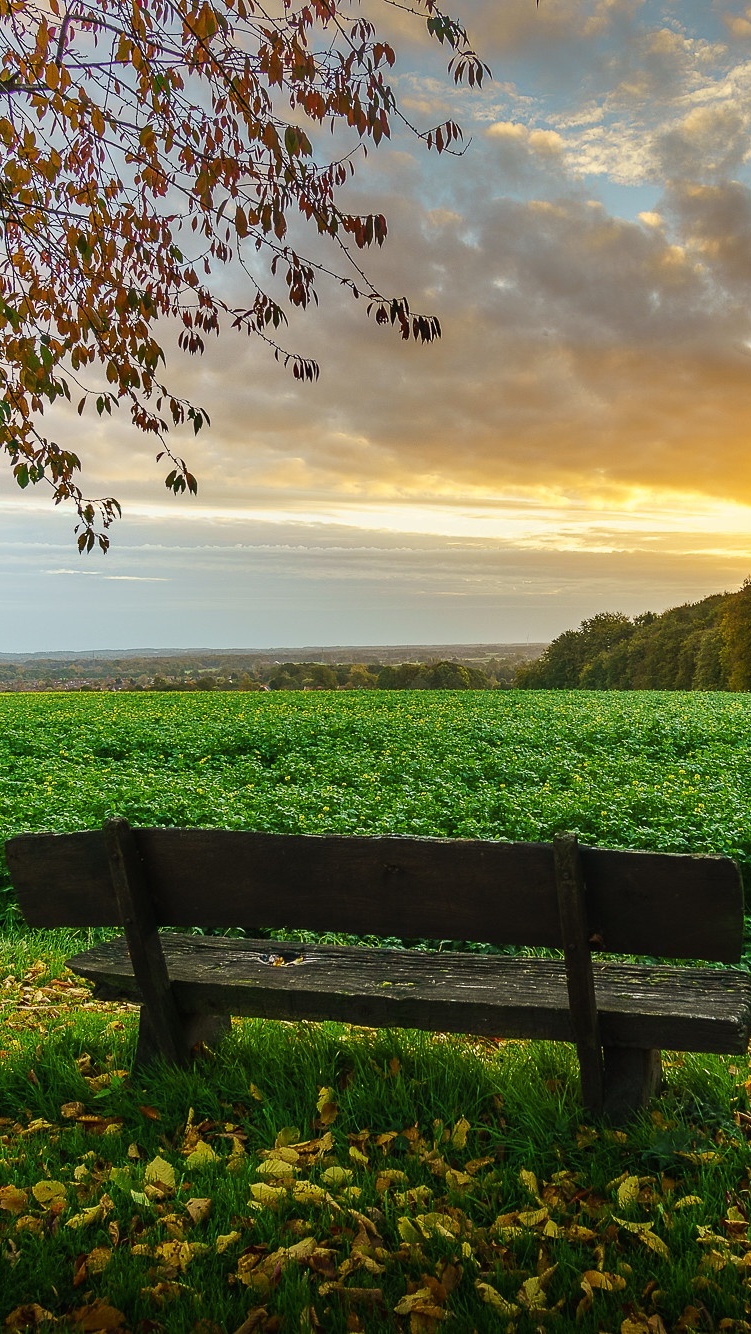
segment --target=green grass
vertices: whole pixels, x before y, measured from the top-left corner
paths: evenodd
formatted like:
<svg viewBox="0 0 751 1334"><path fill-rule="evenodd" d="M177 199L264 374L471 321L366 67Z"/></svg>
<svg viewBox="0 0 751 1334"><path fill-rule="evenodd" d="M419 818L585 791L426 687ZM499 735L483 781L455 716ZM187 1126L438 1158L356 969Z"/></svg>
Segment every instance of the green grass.
<svg viewBox="0 0 751 1334"><path fill-rule="evenodd" d="M62 968L62 959L81 944L60 931L39 937L10 935L0 942L3 1011L0 1068L0 1319L35 1301L64 1328L118 1328L147 1331L235 1331L256 1311L258 1329L437 1330L436 1311L456 1331L615 1330L677 1328L742 1329L750 1285L748 1060L679 1055L667 1060L665 1095L623 1128L588 1124L579 1106L575 1054L565 1044L496 1043L410 1032L376 1032L339 1025L235 1022L228 1041L186 1073L158 1066L130 1078L136 1014L130 1008L94 1004ZM280 1148L292 1162L290 1179L264 1176Z"/></svg>

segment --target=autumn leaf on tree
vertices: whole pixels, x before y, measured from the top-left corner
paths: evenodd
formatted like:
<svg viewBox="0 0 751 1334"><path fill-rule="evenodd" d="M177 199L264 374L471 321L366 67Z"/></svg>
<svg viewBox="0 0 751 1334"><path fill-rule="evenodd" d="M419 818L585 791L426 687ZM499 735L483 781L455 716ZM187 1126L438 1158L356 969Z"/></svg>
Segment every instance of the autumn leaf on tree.
<svg viewBox="0 0 751 1334"><path fill-rule="evenodd" d="M205 411L171 391L164 379L163 329L176 323L182 351L200 355L207 340L230 327L263 340L299 381L315 380L318 365L284 344L285 308L264 285L263 273L281 278L289 305L302 309L317 301L317 279L325 273L349 290L378 324L393 326L403 339L429 343L441 335L437 317L413 312L406 297L380 293L356 259L357 252L384 243L388 228L383 214L352 214L339 199L367 145L387 139L396 120L434 150L457 151L462 132L452 120L420 131L401 112L388 77L397 55L353 0L309 0L285 3L281 17L271 18L251 0L96 0L0 0L0 213L5 243L0 256L0 443L19 487L48 482L55 502L71 501L78 512L78 549L108 548L108 528L121 509L113 497L86 499L79 484L80 456L43 433L43 412L60 399L105 418L123 407L135 428L153 438L170 491L196 493L197 479L167 441L170 428L188 425L196 435L208 421ZM451 52L449 69L454 80L479 86L486 71L461 24L441 11L436 0L415 0L406 10ZM294 221L331 244L332 264L300 254L289 238ZM218 276L231 265L238 304L222 297Z"/></svg>

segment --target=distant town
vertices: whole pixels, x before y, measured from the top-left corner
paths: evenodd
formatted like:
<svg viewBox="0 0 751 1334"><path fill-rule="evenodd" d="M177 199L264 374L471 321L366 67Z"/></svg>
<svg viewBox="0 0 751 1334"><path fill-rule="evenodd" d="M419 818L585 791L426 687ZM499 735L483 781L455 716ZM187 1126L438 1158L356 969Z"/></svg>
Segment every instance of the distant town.
<svg viewBox="0 0 751 1334"><path fill-rule="evenodd" d="M538 659L547 646L543 643L515 644L359 646L280 648L248 652L212 650L128 650L70 653L0 654L0 692L34 691L317 690L325 689L456 688L482 689L509 688L521 667Z"/></svg>

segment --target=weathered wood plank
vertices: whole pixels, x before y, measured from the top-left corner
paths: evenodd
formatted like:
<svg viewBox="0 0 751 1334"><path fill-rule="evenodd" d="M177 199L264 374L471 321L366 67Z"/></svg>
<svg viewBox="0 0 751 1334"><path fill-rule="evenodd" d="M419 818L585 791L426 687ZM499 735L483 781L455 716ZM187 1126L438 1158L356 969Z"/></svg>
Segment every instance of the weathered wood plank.
<svg viewBox="0 0 751 1334"><path fill-rule="evenodd" d="M343 947L168 934L163 937L164 953L181 1012L248 1015L279 1019L334 1019L373 1027L414 1027L428 1030L573 1041L564 963L540 958ZM603 1045L732 1053L745 1053L751 1034L751 978L739 971L623 965L595 961L593 973ZM102 985L102 994L136 1000L140 998L124 938L101 944L69 960L70 968Z"/></svg>
<svg viewBox="0 0 751 1334"><path fill-rule="evenodd" d="M134 833L148 872L158 924L180 927L279 927L388 936L398 930L403 938L478 940L498 944L561 947L552 845L459 840L283 835L219 830L141 829ZM743 896L738 868L730 859L580 848L594 946L611 952L738 962L742 946ZM9 868L26 921L33 926L117 925L119 919L101 830L62 835L22 835L5 844Z"/></svg>
<svg viewBox="0 0 751 1334"><path fill-rule="evenodd" d="M560 834L555 837L553 844L558 900L570 1012L580 1067L582 1099L586 1109L593 1115L600 1115L603 1104L603 1062L588 929L585 886L577 841L574 834Z"/></svg>
<svg viewBox="0 0 751 1334"><path fill-rule="evenodd" d="M190 1049L172 990L155 917L152 899L132 830L126 820L112 819L105 822L104 831L111 881L133 968L142 998L142 1004L156 1048L167 1061L181 1066L187 1063Z"/></svg>

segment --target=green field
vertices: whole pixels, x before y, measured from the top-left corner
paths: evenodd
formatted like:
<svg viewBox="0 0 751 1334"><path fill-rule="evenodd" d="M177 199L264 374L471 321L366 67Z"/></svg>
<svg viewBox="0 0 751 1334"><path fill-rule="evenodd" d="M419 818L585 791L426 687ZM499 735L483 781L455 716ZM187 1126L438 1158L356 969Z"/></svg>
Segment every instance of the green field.
<svg viewBox="0 0 751 1334"><path fill-rule="evenodd" d="M654 692L359 692L258 694L20 694L0 696L0 827L4 838L17 831L78 829L99 825L106 816L119 813L138 825L245 827L279 832L393 834L545 840L565 828L594 844L657 850L725 853L751 871L751 700L747 694Z"/></svg>

